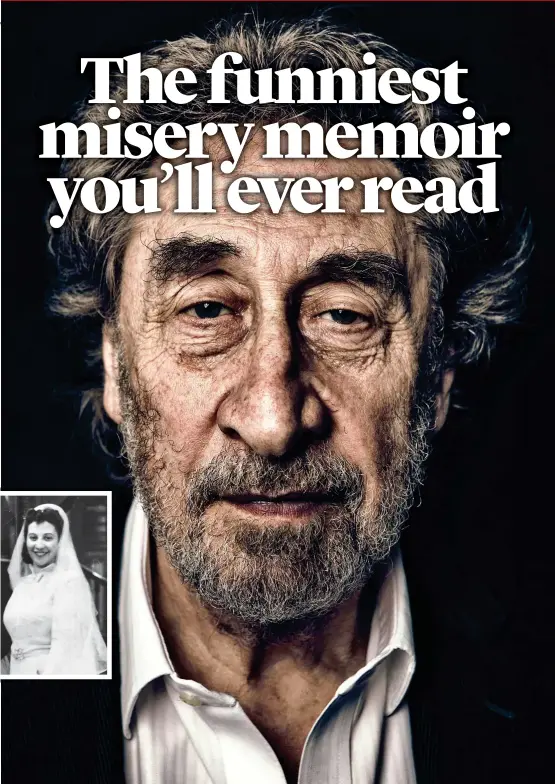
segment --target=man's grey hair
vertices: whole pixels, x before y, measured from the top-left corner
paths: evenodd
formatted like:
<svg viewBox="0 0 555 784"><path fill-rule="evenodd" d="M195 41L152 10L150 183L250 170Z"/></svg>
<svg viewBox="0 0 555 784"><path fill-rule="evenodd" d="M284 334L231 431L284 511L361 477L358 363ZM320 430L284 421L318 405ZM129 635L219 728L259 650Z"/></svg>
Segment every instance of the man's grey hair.
<svg viewBox="0 0 555 784"><path fill-rule="evenodd" d="M235 122L318 121L326 127L339 122L358 124L369 122L414 123L420 131L431 122L458 122L450 106L440 100L426 106L407 101L399 105L381 104L278 105L206 104L211 92L208 71L217 56L231 50L243 56L242 68L260 69L309 68L314 71L346 67L358 72L363 66L362 55L369 50L375 54L378 75L391 68L404 68L410 73L423 66L374 35L341 31L320 17L297 23L264 22L247 17L240 22L220 22L204 40L192 34L157 46L143 55L142 68L155 67L164 75L177 68L189 68L197 75L196 100L186 105L122 103L126 95L126 76L113 75L111 94L121 112L122 127L138 122L151 123L154 131L166 122ZM458 213L433 215L419 210L419 231L432 263L432 314L435 336L440 335L443 360L453 365L473 363L490 353L496 327L516 320L522 300L522 270L530 252L530 233L527 225L511 226L504 210L492 215ZM102 370L100 350L102 325L117 315L122 260L134 219L119 207L107 214L90 214L77 200L61 230L50 229L50 247L57 260L60 284L52 306L57 313L80 320L86 332L95 336L91 359L91 383L84 400L93 404L97 423L102 416ZM123 179L148 177L157 153L142 160L76 159L63 161L63 177ZM453 158L436 160L425 157L417 160L395 159L395 164L404 176L413 176L425 181L438 176L449 177L458 185L479 174L471 161ZM75 118L76 122L110 123L107 112L111 105L82 103ZM398 85L399 92L413 87Z"/></svg>

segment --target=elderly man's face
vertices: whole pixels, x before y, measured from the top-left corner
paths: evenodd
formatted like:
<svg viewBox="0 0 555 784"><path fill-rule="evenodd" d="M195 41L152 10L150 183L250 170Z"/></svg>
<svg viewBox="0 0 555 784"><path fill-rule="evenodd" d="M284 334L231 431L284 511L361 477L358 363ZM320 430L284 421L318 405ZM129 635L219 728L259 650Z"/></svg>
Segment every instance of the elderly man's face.
<svg viewBox="0 0 555 784"><path fill-rule="evenodd" d="M104 343L106 374L105 404L108 412L121 425L137 487L158 543L164 547L174 567L207 605L251 624L270 624L327 613L363 585L375 561L385 556L397 538L426 449L425 433L437 412L429 394L418 394L429 308L429 266L404 215L399 217L387 207L384 215L361 214L358 198L348 192L342 200L346 213L301 215L289 209L276 216L264 210L241 216L228 208L209 215L175 215L173 192L162 187L164 211L137 222L124 261L118 330L107 330ZM384 164L340 163L263 161L254 143L233 176L383 176ZM217 174L215 200L218 207L231 178Z"/></svg>

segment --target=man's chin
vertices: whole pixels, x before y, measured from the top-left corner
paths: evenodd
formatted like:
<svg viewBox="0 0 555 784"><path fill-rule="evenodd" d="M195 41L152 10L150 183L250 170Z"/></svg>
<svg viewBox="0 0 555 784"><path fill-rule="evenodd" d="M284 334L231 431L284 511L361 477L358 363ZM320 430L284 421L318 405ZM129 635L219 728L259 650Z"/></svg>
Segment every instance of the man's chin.
<svg viewBox="0 0 555 784"><path fill-rule="evenodd" d="M177 560L175 549L170 557L183 582L191 588L202 605L225 625L277 632L283 633L294 628L298 631L324 617L328 616L363 587L371 572L371 560L363 557L353 548L329 540L326 547L305 537L292 535L292 529L302 530L306 527L286 521L282 524L258 522L239 525L235 520L234 535L230 536L229 520L225 534L211 531L199 547L181 553Z"/></svg>
<svg viewBox="0 0 555 784"><path fill-rule="evenodd" d="M257 637L274 640L282 640L313 632L314 628L326 622L347 601L357 594L363 585L354 590L340 596L322 595L318 597L313 594L305 601L301 602L297 591L293 589L288 594L283 589L279 597L276 593L268 594L270 587L264 577L259 577L258 587L266 586L266 590L260 590L254 595L251 589L242 590L238 585L222 587L226 578L222 575L217 594L213 591L206 592L201 585L194 588L199 601L221 628L244 637L246 631ZM279 579L276 573L273 579Z"/></svg>

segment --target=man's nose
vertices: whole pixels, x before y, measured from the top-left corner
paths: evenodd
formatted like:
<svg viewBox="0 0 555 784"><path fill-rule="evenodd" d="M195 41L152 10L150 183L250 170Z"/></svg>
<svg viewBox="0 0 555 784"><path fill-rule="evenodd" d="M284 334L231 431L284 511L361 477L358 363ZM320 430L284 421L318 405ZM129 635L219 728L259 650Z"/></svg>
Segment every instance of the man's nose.
<svg viewBox="0 0 555 784"><path fill-rule="evenodd" d="M257 338L243 367L239 369L237 380L228 396L221 402L217 419L220 429L230 437L241 440L257 453L266 456L281 457L304 441L308 442L321 439L329 426L329 417L325 406L310 383L303 376L300 359L289 328L285 323L267 330Z"/></svg>

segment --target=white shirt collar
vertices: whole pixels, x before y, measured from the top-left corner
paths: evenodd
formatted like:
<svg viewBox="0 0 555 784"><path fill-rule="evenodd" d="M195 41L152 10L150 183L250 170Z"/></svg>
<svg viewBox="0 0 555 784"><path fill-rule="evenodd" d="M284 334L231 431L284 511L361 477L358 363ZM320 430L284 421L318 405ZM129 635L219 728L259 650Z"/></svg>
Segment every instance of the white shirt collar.
<svg viewBox="0 0 555 784"><path fill-rule="evenodd" d="M148 538L148 527L144 513L138 501L134 500L127 519L124 538L119 605L122 717L124 737L131 737L129 727L136 702L141 692L146 685L157 678L174 672L168 652L152 608Z"/></svg>
<svg viewBox="0 0 555 784"><path fill-rule="evenodd" d="M139 503L135 499L128 516L124 540L119 607L121 666L121 697L123 732L126 739L131 737L130 726L134 708L141 692L151 681L168 674L175 680L179 680L172 664L152 607L151 598L148 527L145 515ZM385 712L387 716L395 711L404 697L415 668L415 659L410 609L405 576L399 549L392 554L391 565L380 588L372 621L366 665L338 687L337 694L345 694L379 664L387 659L388 674ZM208 693L204 687L194 684L201 690Z"/></svg>

